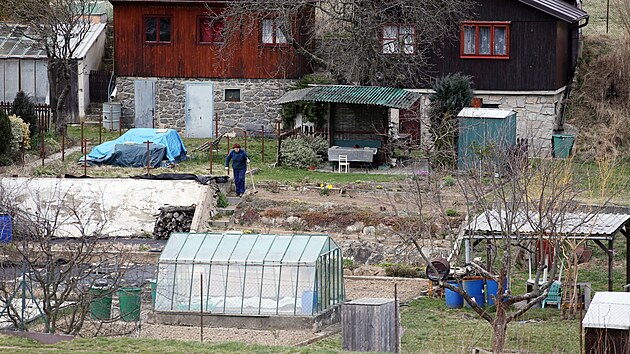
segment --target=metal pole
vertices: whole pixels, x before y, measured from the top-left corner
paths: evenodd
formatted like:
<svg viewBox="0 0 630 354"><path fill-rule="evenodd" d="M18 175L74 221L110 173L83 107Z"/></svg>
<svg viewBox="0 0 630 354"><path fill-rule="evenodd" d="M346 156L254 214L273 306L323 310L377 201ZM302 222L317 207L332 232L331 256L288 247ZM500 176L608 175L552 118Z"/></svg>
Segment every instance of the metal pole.
<svg viewBox="0 0 630 354"><path fill-rule="evenodd" d="M219 122L218 113L215 112L215 131L214 138L217 138L219 133Z"/></svg>
<svg viewBox="0 0 630 354"><path fill-rule="evenodd" d="M200 283L201 281L200 288L200 332L201 342L203 342L203 317L204 313L203 306L203 274L200 274Z"/></svg>
<svg viewBox="0 0 630 354"><path fill-rule="evenodd" d="M103 120L103 113L102 111L100 115L99 126L99 144L103 143L102 142L102 138Z"/></svg>
<svg viewBox="0 0 630 354"><path fill-rule="evenodd" d="M613 290L613 265L614 247L613 240L609 240L608 243L608 291L612 292Z"/></svg>
<svg viewBox="0 0 630 354"><path fill-rule="evenodd" d="M87 139L84 139L82 142L82 148L84 152L84 157L83 164L84 172L83 176L86 177L87 175L87 153Z"/></svg>
<svg viewBox="0 0 630 354"><path fill-rule="evenodd" d="M214 174L213 173L213 150L212 145L213 147L213 142L211 139L209 142L209 167L210 175Z"/></svg>
<svg viewBox="0 0 630 354"><path fill-rule="evenodd" d="M122 114L121 117L119 120L119 136L123 135L122 134Z"/></svg>
<svg viewBox="0 0 630 354"><path fill-rule="evenodd" d="M606 9L606 33L610 32L609 31L609 11L610 5L609 7L610 2L611 1L607 0Z"/></svg>
<svg viewBox="0 0 630 354"><path fill-rule="evenodd" d="M24 166L25 163L25 140L23 136L21 146L21 161Z"/></svg>
<svg viewBox="0 0 630 354"><path fill-rule="evenodd" d="M155 128L155 111L152 107L151 111L152 113L152 128Z"/></svg>
<svg viewBox="0 0 630 354"><path fill-rule="evenodd" d="M397 290L397 283L395 283L394 286L395 308L394 310L395 314L395 351L396 353L400 353L400 337L399 330L400 332L399 325L399 308Z"/></svg>
<svg viewBox="0 0 630 354"><path fill-rule="evenodd" d="M43 125L43 120L42 118L41 135L41 152L42 166L44 166L45 154L45 128Z"/></svg>
<svg viewBox="0 0 630 354"><path fill-rule="evenodd" d="M246 130L242 131L244 132L244 149L247 150L247 134Z"/></svg>
<svg viewBox="0 0 630 354"><path fill-rule="evenodd" d="M65 161L65 142L66 128L64 125L64 127L62 130L62 148L61 146L62 152L61 150L62 155L61 160L62 158L62 162Z"/></svg>
<svg viewBox="0 0 630 354"><path fill-rule="evenodd" d="M150 141L146 141L147 147L147 175L150 176L150 172L151 164L150 165L151 160L150 155L151 157L150 150Z"/></svg>
<svg viewBox="0 0 630 354"><path fill-rule="evenodd" d="M22 274L21 284L20 285L22 289L22 302L20 328L21 326L21 330L23 333L25 329L24 322L25 318L26 298L26 293L25 289L26 281L26 263L27 262L23 261Z"/></svg>
<svg viewBox="0 0 630 354"><path fill-rule="evenodd" d="M83 143L84 137L84 122L81 122L80 124L81 136L81 140ZM82 143L81 147L81 153L85 152L84 151L83 148L84 148Z"/></svg>
<svg viewBox="0 0 630 354"><path fill-rule="evenodd" d="M265 160L264 147L265 138L265 134L264 125L261 125L262 133L262 161L264 164Z"/></svg>

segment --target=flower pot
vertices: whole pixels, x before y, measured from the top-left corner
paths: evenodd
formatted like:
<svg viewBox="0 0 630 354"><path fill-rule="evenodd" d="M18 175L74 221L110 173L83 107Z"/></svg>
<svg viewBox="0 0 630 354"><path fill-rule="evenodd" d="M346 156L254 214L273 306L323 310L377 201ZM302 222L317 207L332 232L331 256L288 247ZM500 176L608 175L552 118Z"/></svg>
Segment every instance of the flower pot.
<svg viewBox="0 0 630 354"><path fill-rule="evenodd" d="M312 166L309 166L309 170L315 170L315 166L314 165L310 165Z"/></svg>

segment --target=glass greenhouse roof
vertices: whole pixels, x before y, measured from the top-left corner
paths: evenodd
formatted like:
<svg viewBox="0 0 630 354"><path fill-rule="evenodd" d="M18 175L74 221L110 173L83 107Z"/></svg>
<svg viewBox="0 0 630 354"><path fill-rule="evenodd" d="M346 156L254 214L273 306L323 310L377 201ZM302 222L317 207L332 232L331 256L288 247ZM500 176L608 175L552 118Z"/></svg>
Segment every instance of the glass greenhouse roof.
<svg viewBox="0 0 630 354"><path fill-rule="evenodd" d="M339 248L337 244L327 235L284 235L262 234L247 234L227 232L225 233L175 233L171 235L159 259L159 263L202 263L225 264L267 264L272 263L283 264L314 264L320 255Z"/></svg>

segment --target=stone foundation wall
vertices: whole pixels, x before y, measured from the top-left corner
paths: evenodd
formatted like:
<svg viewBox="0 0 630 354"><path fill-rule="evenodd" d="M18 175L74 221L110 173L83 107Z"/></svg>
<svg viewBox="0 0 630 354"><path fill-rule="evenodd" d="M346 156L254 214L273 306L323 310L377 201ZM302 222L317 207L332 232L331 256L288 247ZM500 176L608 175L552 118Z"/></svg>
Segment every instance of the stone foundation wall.
<svg viewBox="0 0 630 354"><path fill-rule="evenodd" d="M173 128L185 134L186 83L201 83L205 82L214 84L214 112L219 116L219 129L222 133L228 128L247 129L248 134L257 135L256 133L261 131L261 125L265 126L266 133L272 134L275 129L274 120L279 119L281 106L273 104L275 100L282 96L297 80L267 79L206 79L154 78L156 82L156 119L158 128ZM127 77L119 77L116 82L118 91L116 101L121 102L123 123L127 126L133 126L134 118L134 80L147 80L153 78ZM225 102L225 89L240 89L241 102Z"/></svg>
<svg viewBox="0 0 630 354"><path fill-rule="evenodd" d="M526 138L529 142L529 156L546 157L551 156L551 143L553 131L557 128L556 124L564 89L560 89L554 92L500 93L476 92L474 96L482 99L484 104L496 105L502 109L511 109L517 112L517 138ZM428 111L430 101L428 92L420 92L422 96L420 103L422 137L423 142L430 142Z"/></svg>

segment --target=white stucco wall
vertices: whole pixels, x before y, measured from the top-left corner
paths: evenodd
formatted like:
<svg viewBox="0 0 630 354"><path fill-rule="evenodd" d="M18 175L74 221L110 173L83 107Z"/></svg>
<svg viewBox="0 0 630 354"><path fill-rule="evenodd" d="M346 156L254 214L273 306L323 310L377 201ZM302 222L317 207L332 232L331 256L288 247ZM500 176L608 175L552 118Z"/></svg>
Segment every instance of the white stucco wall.
<svg viewBox="0 0 630 354"><path fill-rule="evenodd" d="M110 236L129 236L147 234L152 234L156 217L159 212L159 208L167 205L182 206L198 205L204 186L194 181L175 181L120 179L69 179L47 178L1 178L0 185L10 196L21 209L33 214L44 215L51 219L58 213L60 227L56 235L63 237L80 235L77 228L81 225L71 211L76 210L88 234L103 226L103 233Z"/></svg>
<svg viewBox="0 0 630 354"><path fill-rule="evenodd" d="M78 107L79 117L81 118L85 117L87 109L90 103L89 75L91 70L98 70L100 66L105 51L106 31L102 31L93 45L87 52L84 58L78 62Z"/></svg>

